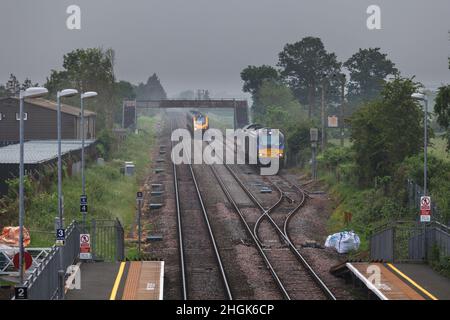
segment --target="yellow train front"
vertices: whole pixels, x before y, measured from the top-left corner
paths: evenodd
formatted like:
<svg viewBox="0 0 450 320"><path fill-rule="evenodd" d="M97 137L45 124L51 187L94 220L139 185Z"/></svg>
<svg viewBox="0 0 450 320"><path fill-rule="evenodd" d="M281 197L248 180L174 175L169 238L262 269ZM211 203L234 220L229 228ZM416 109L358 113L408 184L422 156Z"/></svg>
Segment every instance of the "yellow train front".
<svg viewBox="0 0 450 320"><path fill-rule="evenodd" d="M278 159L280 167L282 167L284 163L285 151L284 135L277 129L262 128L258 129L257 140L258 164L261 166L270 165L272 160Z"/></svg>
<svg viewBox="0 0 450 320"><path fill-rule="evenodd" d="M187 115L187 120L186 120L188 128L191 132L193 134L194 132L201 131L203 135L203 133L209 128L209 120L207 116L202 114L202 113L195 111L190 111Z"/></svg>

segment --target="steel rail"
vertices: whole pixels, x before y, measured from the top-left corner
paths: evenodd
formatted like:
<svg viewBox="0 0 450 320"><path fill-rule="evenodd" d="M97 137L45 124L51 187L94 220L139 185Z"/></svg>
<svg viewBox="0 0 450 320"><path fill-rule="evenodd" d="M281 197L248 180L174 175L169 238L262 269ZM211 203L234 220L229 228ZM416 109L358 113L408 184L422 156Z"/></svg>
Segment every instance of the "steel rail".
<svg viewBox="0 0 450 320"><path fill-rule="evenodd" d="M187 295L187 289L186 272L184 254L184 247L182 231L181 210L178 183L176 164L172 161L173 172L174 182L174 186L176 206L177 222L179 243L179 250L180 260L181 272L182 288L182 292L183 300L187 300L188 296ZM173 124L171 121L171 132L173 132ZM171 140L171 146L173 151L173 145L175 144Z"/></svg>
<svg viewBox="0 0 450 320"><path fill-rule="evenodd" d="M298 250L292 243L286 235L278 226L270 215L270 211L265 209L263 206L249 189L248 189L230 166L225 164L225 166L229 171L241 187L247 194L250 198L263 212L262 216L267 217L269 221L276 230L281 237L285 240L290 249L299 261L304 267L328 299L332 300L336 300L336 297L334 295L313 269L303 256ZM275 206L274 204L270 209L273 210L279 204L278 200Z"/></svg>
<svg viewBox="0 0 450 320"><path fill-rule="evenodd" d="M261 246L259 240L258 240L248 224L242 212L233 198L228 188L220 177L213 165L210 166L210 167L219 184L221 188L225 194L228 200L232 205L234 209L238 214L247 231L253 240L258 250L276 283L283 295L285 299L290 300L291 299L281 280L273 267Z"/></svg>
<svg viewBox="0 0 450 320"><path fill-rule="evenodd" d="M216 261L219 267L220 272L225 291L227 296L229 300L233 300L231 291L225 271L223 265L222 261L212 229L210 224L207 211L204 202L197 180L195 173L191 164L189 163L188 165L194 185L196 190L197 198L199 202L206 225L208 229L208 233L213 247L216 258ZM179 193L177 195L178 200L177 209L177 216L180 216L180 223L181 221L181 210L179 204ZM186 291L186 298L187 296L186 281L186 277L183 278L185 291ZM176 165L172 160L174 171L174 176L176 176ZM178 186L178 179L174 181ZM179 192L177 187L176 189L177 193ZM179 232L182 232L180 228ZM184 254L184 248L183 250L183 256ZM183 144L185 143L183 140ZM173 147L173 141L172 144Z"/></svg>

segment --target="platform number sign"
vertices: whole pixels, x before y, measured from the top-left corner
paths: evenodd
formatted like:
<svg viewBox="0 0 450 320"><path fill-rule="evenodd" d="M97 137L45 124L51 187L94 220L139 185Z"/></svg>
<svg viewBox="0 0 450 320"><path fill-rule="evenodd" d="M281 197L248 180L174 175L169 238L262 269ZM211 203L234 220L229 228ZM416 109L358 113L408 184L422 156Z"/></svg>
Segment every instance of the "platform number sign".
<svg viewBox="0 0 450 320"><path fill-rule="evenodd" d="M87 196L85 195L81 195L80 198L80 212L85 214L86 213L88 212L88 205Z"/></svg>
<svg viewBox="0 0 450 320"><path fill-rule="evenodd" d="M430 222L431 220L431 197L427 196L422 196L420 200L420 221L423 222Z"/></svg>
<svg viewBox="0 0 450 320"><path fill-rule="evenodd" d="M61 229L57 229L56 234L56 245L59 246L63 246L65 243L65 229L59 228Z"/></svg>
<svg viewBox="0 0 450 320"><path fill-rule="evenodd" d="M15 287L15 299L18 300L24 300L28 299L28 293L27 289L29 288L22 286L18 287Z"/></svg>

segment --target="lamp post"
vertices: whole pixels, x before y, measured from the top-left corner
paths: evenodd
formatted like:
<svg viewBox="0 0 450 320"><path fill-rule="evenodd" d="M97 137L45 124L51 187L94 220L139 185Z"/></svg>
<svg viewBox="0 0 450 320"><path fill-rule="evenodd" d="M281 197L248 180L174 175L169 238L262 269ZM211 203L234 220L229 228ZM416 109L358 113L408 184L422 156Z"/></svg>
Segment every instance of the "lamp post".
<svg viewBox="0 0 450 320"><path fill-rule="evenodd" d="M85 154L84 150L85 146L85 135L84 128L85 130L84 119L84 99L94 97L98 95L97 92L90 91L81 94L81 102L80 100L81 108L81 138L82 142L81 155L81 164L82 186L82 195L86 197L86 190L85 185L86 185L84 168L85 166ZM83 230L85 230L86 216L86 212L82 212L83 218Z"/></svg>
<svg viewBox="0 0 450 320"><path fill-rule="evenodd" d="M344 110L345 104L345 88L346 78L345 74L341 74L341 100L340 117L339 121L340 133L340 146L344 148L344 135L345 125L344 120L345 114Z"/></svg>
<svg viewBox="0 0 450 320"><path fill-rule="evenodd" d="M414 93L410 96L416 100L423 101L424 103L424 172L423 191L423 195L427 197L427 159L428 137L428 123L427 125L428 119L428 99L426 95L421 93Z"/></svg>
<svg viewBox="0 0 450 320"><path fill-rule="evenodd" d="M322 153L325 149L326 139L326 133L325 114L325 90L326 85L325 81L329 79L325 75L322 80L321 89L321 125L322 129L321 136L321 149Z"/></svg>
<svg viewBox="0 0 450 320"><path fill-rule="evenodd" d="M57 128L58 150L58 207L59 225L59 229L64 229L63 214L62 186L62 164L61 141L61 98L66 97L70 97L75 95L79 92L74 89L66 89L57 92ZM58 272L59 280L59 299L64 299L64 276L65 272L63 268L63 250L64 246L60 246L60 268Z"/></svg>
<svg viewBox="0 0 450 320"><path fill-rule="evenodd" d="M424 162L423 166L424 166L423 196L427 196L427 158L428 136L428 131L427 127L428 117L428 99L426 95L421 93L413 93L411 96L413 99L424 102ZM423 254L425 261L427 258L427 242L426 227L426 223L424 223L423 226L422 244L423 248Z"/></svg>
<svg viewBox="0 0 450 320"><path fill-rule="evenodd" d="M23 232L24 216L25 212L24 207L24 98L35 98L40 97L48 93L48 89L41 87L32 87L25 90L21 90L19 96L20 107L19 112L20 113L19 117L20 121L19 128L20 151L19 160L19 263L20 285L23 285L24 280L23 259L24 255L23 236Z"/></svg>

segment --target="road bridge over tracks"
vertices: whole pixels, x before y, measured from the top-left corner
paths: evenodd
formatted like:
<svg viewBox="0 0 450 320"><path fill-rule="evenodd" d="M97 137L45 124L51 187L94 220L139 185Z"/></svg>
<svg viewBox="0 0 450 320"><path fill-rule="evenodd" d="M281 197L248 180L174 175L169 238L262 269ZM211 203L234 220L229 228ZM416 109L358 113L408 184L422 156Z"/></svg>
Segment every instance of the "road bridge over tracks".
<svg viewBox="0 0 450 320"><path fill-rule="evenodd" d="M233 110L234 116L234 128L240 128L248 124L248 104L246 100L227 99L189 100L184 100L169 99L165 100L125 100L123 103L123 120L122 125L125 129L134 126L139 110L154 109L180 108L191 109L213 108L222 109L229 109Z"/></svg>

